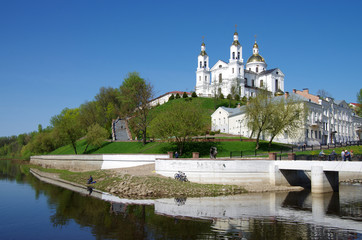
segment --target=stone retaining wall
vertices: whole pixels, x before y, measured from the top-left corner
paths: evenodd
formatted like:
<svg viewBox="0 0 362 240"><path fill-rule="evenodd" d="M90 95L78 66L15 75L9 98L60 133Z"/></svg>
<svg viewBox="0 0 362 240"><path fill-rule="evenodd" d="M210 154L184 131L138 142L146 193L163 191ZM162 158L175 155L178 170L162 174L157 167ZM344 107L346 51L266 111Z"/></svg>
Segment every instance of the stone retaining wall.
<svg viewBox="0 0 362 240"><path fill-rule="evenodd" d="M29 163L39 165L46 168L52 168L68 170L73 171L88 171L104 169L123 168L132 167L155 163L155 158L161 158L165 159L170 157L166 154L98 154L92 154L88 155L48 155L32 156Z"/></svg>

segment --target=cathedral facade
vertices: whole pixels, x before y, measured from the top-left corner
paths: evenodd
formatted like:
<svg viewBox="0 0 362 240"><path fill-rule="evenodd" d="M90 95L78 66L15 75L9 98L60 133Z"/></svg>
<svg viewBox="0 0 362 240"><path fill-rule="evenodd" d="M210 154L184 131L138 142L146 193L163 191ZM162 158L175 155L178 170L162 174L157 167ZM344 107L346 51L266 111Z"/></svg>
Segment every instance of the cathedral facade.
<svg viewBox="0 0 362 240"><path fill-rule="evenodd" d="M230 94L234 96L237 94L241 97L251 97L255 96L258 89L261 88L265 89L273 93L284 92L284 75L280 69L276 68L268 70L265 60L259 53L259 47L255 40L253 47L253 53L248 59L245 65L242 56L242 47L239 41L237 32L234 32L233 41L230 47L230 55L228 63L219 59L211 69L209 67L209 57L206 52L205 42L203 42L201 46L201 52L198 57L198 63L196 73L196 84L195 91L198 96L203 97L213 97L223 94L225 97Z"/></svg>

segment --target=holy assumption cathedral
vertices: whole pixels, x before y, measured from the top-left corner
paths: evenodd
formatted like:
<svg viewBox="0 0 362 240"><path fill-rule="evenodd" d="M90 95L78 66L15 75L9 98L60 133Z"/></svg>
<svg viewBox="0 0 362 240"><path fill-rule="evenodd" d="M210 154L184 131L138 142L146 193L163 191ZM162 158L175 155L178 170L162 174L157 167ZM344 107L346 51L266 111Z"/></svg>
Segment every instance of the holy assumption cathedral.
<svg viewBox="0 0 362 240"><path fill-rule="evenodd" d="M206 52L205 42L201 43L201 52L198 57L198 63L196 73L196 84L195 91L198 96L203 97L213 97L222 94L226 97L229 94L250 97L255 96L258 88L263 88L273 93L280 92L284 92L284 75L280 69L276 68L268 70L265 60L259 53L259 47L255 40L253 47L253 53L248 59L245 65L242 56L242 47L239 41L238 34L236 31L233 37L233 41L230 47L230 57L228 63L219 59L211 69L209 67L209 57Z"/></svg>

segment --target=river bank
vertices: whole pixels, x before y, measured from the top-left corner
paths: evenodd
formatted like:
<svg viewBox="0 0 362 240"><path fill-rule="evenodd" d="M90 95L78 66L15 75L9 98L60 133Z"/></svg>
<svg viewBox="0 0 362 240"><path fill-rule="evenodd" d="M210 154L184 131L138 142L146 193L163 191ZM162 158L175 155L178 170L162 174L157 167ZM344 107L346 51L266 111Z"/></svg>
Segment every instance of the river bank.
<svg viewBox="0 0 362 240"><path fill-rule="evenodd" d="M91 186L96 190L106 192L118 197L135 199L156 198L179 197L194 197L215 196L239 194L249 192L287 191L299 191L303 189L300 187L274 186L262 184L252 184L244 186L234 185L204 184L200 184L188 182L182 182L169 178L161 176L155 173L154 164L150 164L141 166L129 168L123 168L108 170L99 170L88 172L71 172L63 170L47 169L36 167L41 174L56 181L65 181L85 187ZM90 174L97 183L89 185L86 184Z"/></svg>

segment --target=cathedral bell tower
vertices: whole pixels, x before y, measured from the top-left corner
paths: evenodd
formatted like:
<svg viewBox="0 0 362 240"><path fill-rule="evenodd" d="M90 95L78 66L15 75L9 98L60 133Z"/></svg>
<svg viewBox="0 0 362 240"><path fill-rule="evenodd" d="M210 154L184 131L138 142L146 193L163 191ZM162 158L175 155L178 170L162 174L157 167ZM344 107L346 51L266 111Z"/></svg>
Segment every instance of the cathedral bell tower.
<svg viewBox="0 0 362 240"><path fill-rule="evenodd" d="M208 91L210 80L209 58L205 50L205 45L204 40L201 45L201 51L199 55L198 54L198 59L196 75L196 86L195 91L198 96L206 96L208 95Z"/></svg>
<svg viewBox="0 0 362 240"><path fill-rule="evenodd" d="M237 25L235 25L235 32L233 38L233 42L230 47L230 57L228 67L228 75L230 80L229 81L227 86L226 87L227 93L232 87L236 87L238 89L238 93L239 95L242 91L243 93L244 81L244 68L242 54L242 47L239 41L238 33L237 33L236 29Z"/></svg>

